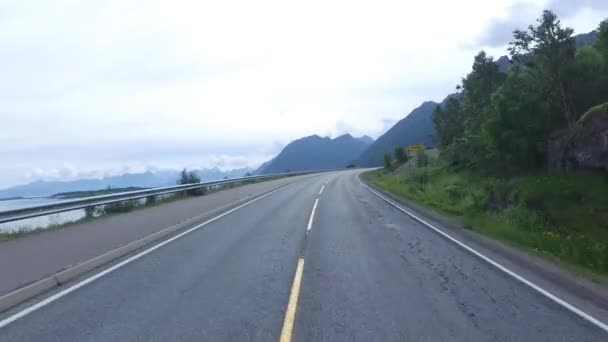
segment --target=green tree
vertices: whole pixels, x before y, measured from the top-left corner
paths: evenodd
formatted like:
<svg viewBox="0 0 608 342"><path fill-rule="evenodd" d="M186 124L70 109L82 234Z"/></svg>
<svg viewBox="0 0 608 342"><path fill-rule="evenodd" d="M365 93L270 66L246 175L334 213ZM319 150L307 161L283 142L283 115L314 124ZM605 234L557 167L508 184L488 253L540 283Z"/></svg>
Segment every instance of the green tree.
<svg viewBox="0 0 608 342"><path fill-rule="evenodd" d="M394 153L395 159L399 164L403 164L407 162L408 158L408 157L403 147L396 147Z"/></svg>
<svg viewBox="0 0 608 342"><path fill-rule="evenodd" d="M519 67L515 67L503 85L497 90L492 99L488 112L488 120L483 124L482 131L484 143L486 147L486 171L497 173L535 169L541 167L545 161L546 142L550 134L554 129L554 124L550 117L551 109L550 105L537 90L537 81L533 74Z"/></svg>
<svg viewBox="0 0 608 342"><path fill-rule="evenodd" d="M475 55L472 71L462 81L462 86L464 97L464 108L474 120L482 120L483 109L489 104L493 92L504 82L506 75L500 71L492 56L487 56L484 50Z"/></svg>
<svg viewBox="0 0 608 342"><path fill-rule="evenodd" d="M392 159L390 153L385 153L384 156L384 165L385 169L390 169L392 165Z"/></svg>
<svg viewBox="0 0 608 342"><path fill-rule="evenodd" d="M463 121L462 135L454 140L444 154L451 157L451 163L468 167L483 167L484 157L487 153L481 132L481 128L488 116L488 108L492 95L500 86L504 82L506 75L500 71L493 58L482 51L475 56L471 72L462 81L460 107L455 103L453 103L452 121ZM454 126L455 132L459 132L460 127Z"/></svg>
<svg viewBox="0 0 608 342"><path fill-rule="evenodd" d="M188 170L184 168L181 172L180 174L180 178L177 183L178 184L182 185L189 184L193 184L200 183L201 179L200 178L195 171L188 171Z"/></svg>
<svg viewBox="0 0 608 342"><path fill-rule="evenodd" d="M562 28L556 14L546 9L537 21L537 26L530 25L527 31L518 30L514 31L514 41L510 43L509 51L516 61L524 61L536 72L539 79L544 81L541 90L559 106L563 120L569 126L573 125L577 117L573 103L573 73L575 62L575 41L572 35L574 30L570 28Z"/></svg>
<svg viewBox="0 0 608 342"><path fill-rule="evenodd" d="M599 52L603 55L606 62L607 64L608 62L608 19L602 21L599 26L597 32L598 30L598 40L595 45L595 46Z"/></svg>
<svg viewBox="0 0 608 342"><path fill-rule="evenodd" d="M591 107L604 102L608 99L608 59L604 59L600 51L595 47L587 46L577 51L576 56L573 99L575 108L578 113L583 113Z"/></svg>
<svg viewBox="0 0 608 342"><path fill-rule="evenodd" d="M180 173L180 177L177 183L181 185L192 184L196 184L201 182L200 178L195 171L188 171L188 170L184 168ZM186 191L186 194L195 195L202 195L206 192L204 188L198 188L196 189L191 189Z"/></svg>
<svg viewBox="0 0 608 342"><path fill-rule="evenodd" d="M437 133L438 142L441 147L447 147L463 136L464 132L465 114L462 108L459 94L455 96L451 96L447 99L441 105L436 107L432 117Z"/></svg>

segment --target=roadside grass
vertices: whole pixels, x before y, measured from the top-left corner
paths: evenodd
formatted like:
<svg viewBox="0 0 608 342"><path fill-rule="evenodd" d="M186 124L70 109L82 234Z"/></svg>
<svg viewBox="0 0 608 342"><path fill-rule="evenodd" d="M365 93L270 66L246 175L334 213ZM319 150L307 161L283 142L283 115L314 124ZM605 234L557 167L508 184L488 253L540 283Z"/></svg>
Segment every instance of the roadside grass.
<svg viewBox="0 0 608 342"><path fill-rule="evenodd" d="M156 206L188 198L202 196L223 190L237 187L243 185L251 184L276 179L270 177L269 179L259 180L253 179L235 183L230 183L223 185L213 185L207 188L203 191L189 191L177 192L172 194L156 196L147 196L144 201L134 200L130 200L98 206L94 206L85 208L85 216L77 220L61 223L53 223L43 226L34 227L25 225L9 232L0 232L0 242L17 239L25 236L64 228L81 223L112 215L117 215L133 211Z"/></svg>
<svg viewBox="0 0 608 342"><path fill-rule="evenodd" d="M435 160L424 167L416 167L413 160L393 171L377 170L366 173L364 177L383 189L451 216L469 229L545 256L580 273L608 276L608 174L600 171L594 172L589 171L547 175L529 175L503 179L484 176L461 170L457 171L440 164Z"/></svg>

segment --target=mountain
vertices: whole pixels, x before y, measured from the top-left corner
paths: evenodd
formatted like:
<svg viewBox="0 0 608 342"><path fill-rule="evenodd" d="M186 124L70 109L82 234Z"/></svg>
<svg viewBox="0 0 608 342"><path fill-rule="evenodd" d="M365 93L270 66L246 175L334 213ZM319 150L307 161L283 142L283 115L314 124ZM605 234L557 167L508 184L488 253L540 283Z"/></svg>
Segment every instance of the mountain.
<svg viewBox="0 0 608 342"><path fill-rule="evenodd" d="M370 144L371 137L354 138L350 134L346 134L333 139L326 137L323 138L317 135L308 136L294 141L288 144L275 158L270 161L262 168L258 170L261 174L279 173L289 171L298 171L322 169L344 168L365 150Z"/></svg>
<svg viewBox="0 0 608 342"><path fill-rule="evenodd" d="M0 190L0 198L13 197L20 196L24 197L47 196L58 193L66 192L91 191L105 189L109 187L114 188L121 188L134 187L145 188L175 185L180 175L180 171L176 170L165 170L153 172L150 171L142 173L127 173L122 175L100 178L102 179L81 179L70 181L37 181L27 184ZM217 168L193 170L198 174L202 181L209 181L222 179L226 177L231 178L242 177L245 173L254 171L250 168L245 168L223 171Z"/></svg>
<svg viewBox="0 0 608 342"><path fill-rule="evenodd" d="M507 73L510 68L511 64L510 60L508 56L500 56L495 62L498 66L499 71L503 73Z"/></svg>
<svg viewBox="0 0 608 342"><path fill-rule="evenodd" d="M592 31L592 32L581 34L574 36L575 40L576 48L578 49L595 44L597 41L597 31Z"/></svg>
<svg viewBox="0 0 608 342"><path fill-rule="evenodd" d="M428 146L434 146L433 138L435 134L435 129L432 120L432 114L434 110L439 104L430 101L424 103L419 107L413 110L410 114L400 121L374 142L360 157L355 160L354 164L358 166L379 166L383 164L383 159L384 153L388 152L392 154L396 147L417 144L424 144ZM597 40L597 31L581 34L574 36L577 49L594 44ZM508 72L512 62L508 56L501 56L495 62L501 72ZM446 101L450 96L460 96L456 93L448 96L444 101Z"/></svg>
<svg viewBox="0 0 608 342"><path fill-rule="evenodd" d="M374 142L373 138L370 137L366 135L363 135L363 136L356 138L354 139L356 139L370 145Z"/></svg>
<svg viewBox="0 0 608 342"><path fill-rule="evenodd" d="M427 146L434 146L434 141L435 129L432 120L432 114L438 104L429 100L411 112L411 113L397 123L372 144L355 160L354 164L358 166L379 166L383 164L383 157L386 152L393 154L393 152L396 147L419 144L423 144Z"/></svg>
<svg viewBox="0 0 608 342"><path fill-rule="evenodd" d="M274 160L272 159L270 160L265 162L260 165L253 173L254 175L258 175L262 174L262 171Z"/></svg>

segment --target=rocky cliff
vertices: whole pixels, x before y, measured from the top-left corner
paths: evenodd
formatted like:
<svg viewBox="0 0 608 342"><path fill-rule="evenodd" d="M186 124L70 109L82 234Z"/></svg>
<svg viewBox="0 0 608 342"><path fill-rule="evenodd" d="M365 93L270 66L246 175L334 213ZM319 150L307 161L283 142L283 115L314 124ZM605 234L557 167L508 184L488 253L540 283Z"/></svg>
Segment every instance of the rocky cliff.
<svg viewBox="0 0 608 342"><path fill-rule="evenodd" d="M548 145L548 163L549 169L555 171L560 170L583 169L601 169L608 170L608 102L591 109L581 117L573 127L558 133L553 136Z"/></svg>

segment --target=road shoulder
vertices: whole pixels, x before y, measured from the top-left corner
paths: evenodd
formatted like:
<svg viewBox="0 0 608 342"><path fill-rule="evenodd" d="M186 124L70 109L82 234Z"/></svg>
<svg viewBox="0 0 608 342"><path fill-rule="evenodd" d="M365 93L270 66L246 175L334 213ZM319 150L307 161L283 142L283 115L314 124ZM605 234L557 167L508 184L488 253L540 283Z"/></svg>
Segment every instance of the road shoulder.
<svg viewBox="0 0 608 342"><path fill-rule="evenodd" d="M525 273L526 277L531 278L561 295L592 311L606 315L608 311L608 287L605 283L595 281L566 269L547 259L501 242L467 229L455 219L411 201L381 188L359 175L359 180L366 185L388 197L435 226L440 228L461 241L476 248L480 249L507 264L511 268L515 268L520 272Z"/></svg>

